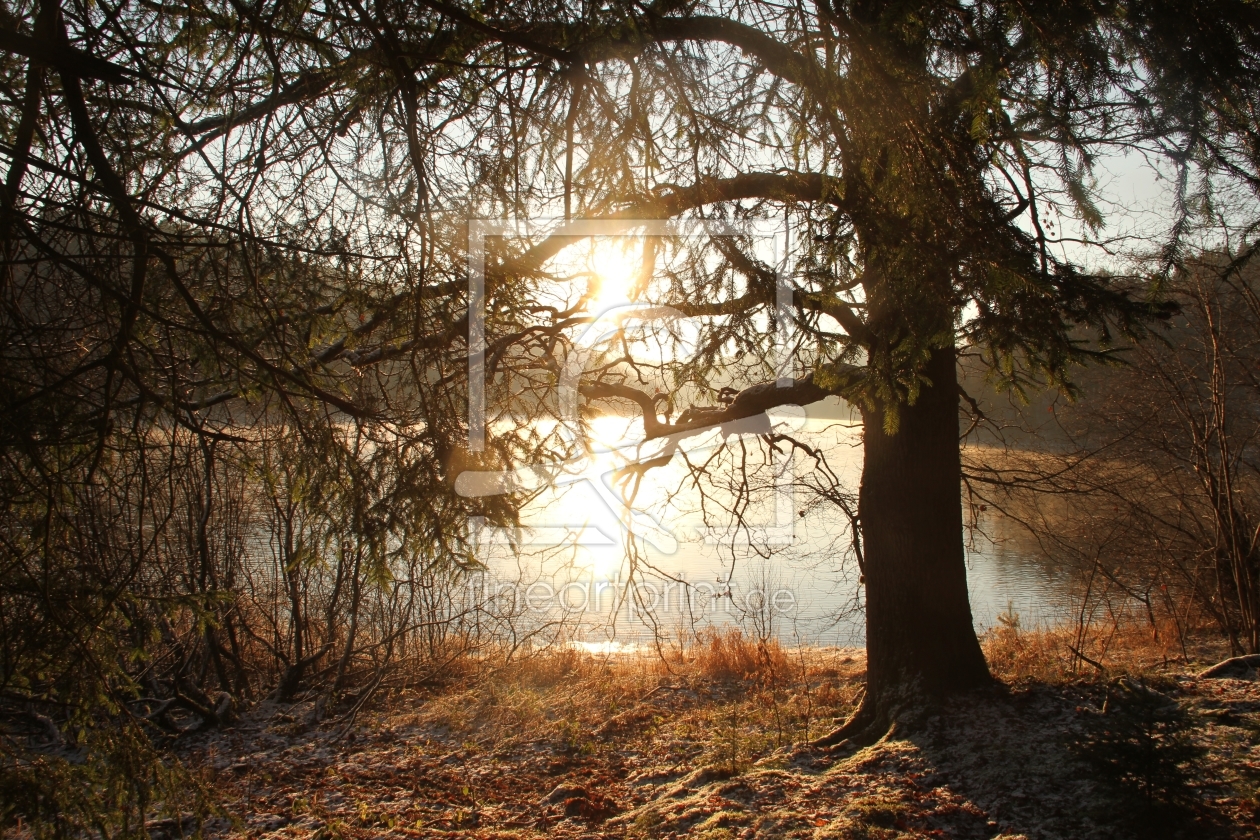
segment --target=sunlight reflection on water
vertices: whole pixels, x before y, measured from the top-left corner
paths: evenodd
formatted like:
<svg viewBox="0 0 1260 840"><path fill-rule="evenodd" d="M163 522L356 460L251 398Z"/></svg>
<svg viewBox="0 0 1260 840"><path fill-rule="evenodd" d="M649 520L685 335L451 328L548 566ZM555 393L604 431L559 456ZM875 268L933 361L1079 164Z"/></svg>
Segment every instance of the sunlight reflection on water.
<svg viewBox="0 0 1260 840"><path fill-rule="evenodd" d="M744 512L748 528L734 532L720 507L732 498L718 487L704 496L687 483L686 463L701 464L714 454L721 435L713 433L686 440L687 462L680 456L646 474L635 499L633 522L613 500L611 472L642 455L609 445L585 466L580 478L545 490L523 511L521 533L483 534L481 555L493 580L519 583L517 597L530 599L531 608L562 613L581 626L580 644L593 652L616 653L656 632L672 636L686 629L734 624L789 644L862 645L864 641L861 589L849 541L848 521L836 506L811 504L810 493L786 478L779 459L780 478L766 477ZM969 534L967 561L972 610L977 629L983 632L1009 610L1018 614L1023 627L1057 624L1065 619L1069 605L1067 576L1020 548L1009 529L991 516L981 520L981 532ZM861 465L860 429L839 420L814 416L796 426L795 436L824 453L829 467L848 491L856 494ZM594 433L608 445L632 437L639 424L617 416L596 419ZM764 451L761 437L732 434L726 451ZM710 470L721 483L737 473L727 461ZM798 483L809 474L805 458L797 456L792 472ZM637 548L636 560L627 560L627 541Z"/></svg>

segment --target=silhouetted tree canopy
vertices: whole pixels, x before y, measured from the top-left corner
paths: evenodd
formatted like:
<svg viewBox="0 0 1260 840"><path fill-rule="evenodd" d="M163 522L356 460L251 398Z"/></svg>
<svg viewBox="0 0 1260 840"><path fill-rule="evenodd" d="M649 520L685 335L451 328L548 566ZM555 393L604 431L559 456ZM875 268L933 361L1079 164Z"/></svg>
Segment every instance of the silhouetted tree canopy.
<svg viewBox="0 0 1260 840"><path fill-rule="evenodd" d="M469 219L640 219L783 219L794 234L780 266L770 266L743 237L646 241L640 297L688 315L697 352L635 366L629 342L586 368L579 386L588 407L635 406L652 438L835 393L861 408L867 425L869 494L861 504L870 599L886 591L902 617L947 576L941 607L897 639L872 643L872 715L886 723L892 697L910 682L961 688L987 680L967 608L958 511L956 352L980 354L1000 388L1071 387L1071 371L1162 314L1160 280L1195 249L1204 226L1227 226L1238 261L1255 253L1260 153L1260 13L1251 2L680 2L573 4L381 0L43 3L5 5L0 24L1 277L0 302L0 703L15 727L37 720L89 735L52 737L53 746L2 746L4 786L24 802L11 814L54 808L69 826L96 807L90 798L39 799L53 779L86 772L62 753L123 731L143 753L170 700L215 725L223 702L379 670L403 655L422 619L397 582L468 564L467 517L512 524L523 495L464 497L454 490L458 472L568 458L582 445L539 424L559 417L558 377L598 295L598 284L563 259L575 240L558 221L488 243L484 313L491 435L486 452L468 452ZM1147 157L1173 176L1174 207L1154 271L1126 276L1090 269L1080 254L1131 249L1110 236L1092 184L1096 162L1125 153ZM935 524L901 548L881 540L902 526L878 519L901 490L876 484L897 472L871 464L932 460L931 495L905 505ZM789 277L796 380L772 392L777 270ZM270 532L279 575L265 608L241 595L259 527ZM127 765L89 748L124 792L113 798L133 827L150 794ZM948 641L958 686L904 652L926 633ZM897 557L936 545L918 592ZM642 327L669 344L683 335L673 321ZM901 450L931 437L931 454Z"/></svg>

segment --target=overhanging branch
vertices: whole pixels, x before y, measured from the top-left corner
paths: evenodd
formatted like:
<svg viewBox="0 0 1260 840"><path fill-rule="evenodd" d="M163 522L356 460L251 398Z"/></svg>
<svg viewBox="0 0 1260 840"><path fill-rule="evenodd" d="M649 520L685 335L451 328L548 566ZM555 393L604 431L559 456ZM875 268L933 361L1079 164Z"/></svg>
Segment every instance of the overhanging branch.
<svg viewBox="0 0 1260 840"><path fill-rule="evenodd" d="M684 411L676 423L664 423L658 419L655 408L656 402L654 395L620 383L595 382L581 386L579 390L584 397L598 400L619 399L636 403L643 414L645 439L649 440L693 432L754 417L771 409L788 405L806 406L831 396L841 395L840 388L863 374L863 368L852 366L837 388L824 388L816 383L812 374L803 378L793 380L788 386L781 386L776 382L759 383L737 393L729 405L718 407L693 407Z"/></svg>

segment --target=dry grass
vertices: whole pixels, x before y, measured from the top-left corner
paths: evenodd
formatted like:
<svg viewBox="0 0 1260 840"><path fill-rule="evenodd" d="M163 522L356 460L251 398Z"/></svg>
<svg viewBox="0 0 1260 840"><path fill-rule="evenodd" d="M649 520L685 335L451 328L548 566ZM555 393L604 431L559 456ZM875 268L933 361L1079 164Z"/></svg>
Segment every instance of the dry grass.
<svg viewBox="0 0 1260 840"><path fill-rule="evenodd" d="M897 840L927 836L991 837L998 833L1113 840L1119 806L1078 761L1072 745L1088 735L1118 671L1161 669L1166 651L1147 627L1124 627L1093 637L1085 655L1101 657L1109 679L1094 679L1099 669L1073 660L1076 635L1025 630L1012 621L984 640L995 674L1014 685L1009 695L951 708L924 731L906 732L859 752L826 753L803 746L852 712L862 692L865 661L860 650L783 648L731 631L706 635L663 656L644 653L601 656L563 647L465 663L469 681L402 690L381 698L344 739L330 722L294 724L309 715L308 702L253 710L235 730L209 736L188 763L200 769L242 826L221 834L311 840L336 836L365 840L378 837L669 838L829 837L838 840ZM1214 784L1210 817L1226 827L1218 836L1253 836L1252 802L1260 812L1241 739L1254 738L1260 690L1243 681L1203 682L1172 675L1159 682L1187 712L1210 757L1200 776Z"/></svg>
<svg viewBox="0 0 1260 840"><path fill-rule="evenodd" d="M642 737L659 725L649 708L661 698L687 699L696 709L675 721L684 738L700 732L711 734L708 761L734 770L768 749L822 734L851 711L860 695L865 663L861 651L838 649L785 649L776 640L758 641L735 629L701 631L688 645L657 653L594 655L576 648L557 647L504 661L482 660L476 673L458 687L448 684L427 693L399 692L376 706L377 724L416 726L457 736L467 744L496 749L521 738L547 738L574 751L589 753L601 748L614 733Z"/></svg>
<svg viewBox="0 0 1260 840"><path fill-rule="evenodd" d="M755 640L745 636L740 629L709 628L699 632L686 658L686 662L695 676L715 680L745 680L761 684L774 684L783 680L793 669L793 665L777 639Z"/></svg>
<svg viewBox="0 0 1260 840"><path fill-rule="evenodd" d="M1146 621L1126 620L1079 630L1072 627L1023 629L1016 617L1007 617L982 637L984 652L995 677L1009 683L1036 681L1052 683L1091 677L1105 678L1122 674L1142 674L1156 671L1187 670L1218 661L1230 655L1227 646L1212 633L1197 633L1185 640L1170 623L1152 626Z"/></svg>

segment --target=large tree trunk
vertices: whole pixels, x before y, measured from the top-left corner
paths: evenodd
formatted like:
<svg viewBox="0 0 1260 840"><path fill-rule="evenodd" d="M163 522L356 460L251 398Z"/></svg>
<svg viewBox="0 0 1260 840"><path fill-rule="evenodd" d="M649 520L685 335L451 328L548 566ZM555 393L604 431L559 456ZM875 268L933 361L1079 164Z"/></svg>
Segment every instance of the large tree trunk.
<svg viewBox="0 0 1260 840"><path fill-rule="evenodd" d="M973 625L967 587L962 527L957 378L954 348L936 351L924 372L934 385L922 390L914 406L900 405L898 432L885 434L883 409L864 412L864 464L859 503L866 587L868 682L863 706L850 722L818 743L829 746L843 739L882 734L902 710L953 693L992 683Z"/></svg>

